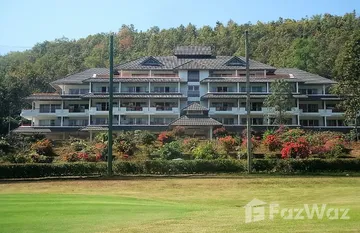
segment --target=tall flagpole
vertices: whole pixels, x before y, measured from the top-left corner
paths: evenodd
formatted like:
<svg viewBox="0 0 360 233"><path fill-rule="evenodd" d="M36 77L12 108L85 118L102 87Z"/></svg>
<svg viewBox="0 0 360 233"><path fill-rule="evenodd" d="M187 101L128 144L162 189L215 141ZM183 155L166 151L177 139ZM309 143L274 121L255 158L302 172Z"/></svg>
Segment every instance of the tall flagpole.
<svg viewBox="0 0 360 233"><path fill-rule="evenodd" d="M112 146L113 142L112 138L113 124L113 72L113 34L111 34L109 40L110 38L109 53L109 64L110 62L109 68L110 66L109 73L109 105L108 126L108 149L107 168L107 172L108 176L112 176Z"/></svg>
<svg viewBox="0 0 360 233"><path fill-rule="evenodd" d="M245 39L246 67L246 87L247 97L246 101L247 119L247 159L248 173L252 173L252 162L251 145L252 147L251 138L251 127L250 108L250 83L249 64L249 49L248 42L249 44L248 37L248 32L246 29L245 34Z"/></svg>

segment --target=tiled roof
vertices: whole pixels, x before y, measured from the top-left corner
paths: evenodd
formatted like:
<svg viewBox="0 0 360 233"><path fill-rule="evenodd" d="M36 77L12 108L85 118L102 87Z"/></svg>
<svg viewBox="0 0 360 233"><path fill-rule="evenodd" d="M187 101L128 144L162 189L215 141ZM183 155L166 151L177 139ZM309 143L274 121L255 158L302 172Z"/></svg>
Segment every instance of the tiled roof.
<svg viewBox="0 0 360 233"><path fill-rule="evenodd" d="M204 55L211 56L212 54L211 47L209 46L177 46L174 51L174 55L178 56L179 55Z"/></svg>
<svg viewBox="0 0 360 233"><path fill-rule="evenodd" d="M38 128L28 127L21 127L21 126L13 130L12 131L12 132L17 133L49 133L52 131L49 129Z"/></svg>
<svg viewBox="0 0 360 233"><path fill-rule="evenodd" d="M152 83L161 82L186 82L186 81L179 79L181 78L175 77L167 77L169 78L163 77L164 78L160 77L153 78L151 77L146 76L142 77L114 77L113 82L116 83L123 82L121 83L130 82L154 82ZM84 80L85 83L92 82L98 82L102 83L105 82L109 82L109 78L90 78L86 80Z"/></svg>
<svg viewBox="0 0 360 233"><path fill-rule="evenodd" d="M28 100L81 100L81 98L78 94L78 96L74 95L60 95L57 93L35 93L25 98Z"/></svg>
<svg viewBox="0 0 360 233"><path fill-rule="evenodd" d="M247 96L246 94L230 93L226 94L222 93L208 93L201 97L201 99L242 99L247 98ZM264 94L261 94L257 95L250 95L250 98L265 98L269 95Z"/></svg>
<svg viewBox="0 0 360 233"><path fill-rule="evenodd" d="M292 74L296 80L297 79L298 79L306 83L307 84L334 84L337 82L336 81L328 79L318 75L314 74L301 70L294 68L280 68L275 71L275 74Z"/></svg>
<svg viewBox="0 0 360 233"><path fill-rule="evenodd" d="M174 68L175 69L181 70L198 69L208 70L210 68L208 67L200 62L200 61L195 60L191 60L181 65Z"/></svg>
<svg viewBox="0 0 360 233"><path fill-rule="evenodd" d="M169 99L186 98L183 94L179 93L116 93L112 96L115 98L155 98L160 99L164 98ZM82 97L91 98L109 98L109 96L108 94L98 93L90 93L85 95Z"/></svg>
<svg viewBox="0 0 360 233"><path fill-rule="evenodd" d="M296 78L290 78L290 76L288 75L267 75L265 79L265 77L250 77L250 82L253 83L269 82L273 82L280 79L283 79L289 82L304 82L300 79ZM237 82L241 83L245 83L246 81L246 77L241 77L212 77L206 78L201 81L201 83L237 83Z"/></svg>
<svg viewBox="0 0 360 233"><path fill-rule="evenodd" d="M95 126L89 126L85 127L79 130L82 131L108 131L108 128L107 127Z"/></svg>
<svg viewBox="0 0 360 233"><path fill-rule="evenodd" d="M81 72L69 75L63 78L52 82L51 84L80 84L85 80L89 78L93 77L94 74L99 75L109 75L109 69L107 68L92 68Z"/></svg>
<svg viewBox="0 0 360 233"><path fill-rule="evenodd" d="M234 57L232 56L220 56L205 58L179 58L175 56L158 56L153 58L155 58L161 62L164 66L143 66L141 63L149 57L144 57L128 62L118 65L116 68L120 70L168 70L179 69L179 67L188 63L185 67L191 67L191 69L204 69L217 70L245 70L245 66L229 66L225 63ZM250 70L274 70L277 68L252 60L249 61ZM244 57L239 57L240 59L244 60ZM190 62L195 61L197 62Z"/></svg>
<svg viewBox="0 0 360 233"><path fill-rule="evenodd" d="M185 111L208 111L208 109L207 108L203 106L198 103L193 103L189 105L182 110Z"/></svg>
<svg viewBox="0 0 360 233"><path fill-rule="evenodd" d="M169 125L176 126L220 126L223 124L219 122L212 118L206 117L205 116L203 117L198 116L194 117L185 115L170 123Z"/></svg>
<svg viewBox="0 0 360 233"><path fill-rule="evenodd" d="M201 97L201 99L246 99L247 97L247 95L246 94L236 93L208 93ZM253 99L260 98L260 99L265 98L269 95L266 94L251 94L250 97L251 98ZM306 95L297 94L293 94L293 97L296 98L308 98L308 96Z"/></svg>

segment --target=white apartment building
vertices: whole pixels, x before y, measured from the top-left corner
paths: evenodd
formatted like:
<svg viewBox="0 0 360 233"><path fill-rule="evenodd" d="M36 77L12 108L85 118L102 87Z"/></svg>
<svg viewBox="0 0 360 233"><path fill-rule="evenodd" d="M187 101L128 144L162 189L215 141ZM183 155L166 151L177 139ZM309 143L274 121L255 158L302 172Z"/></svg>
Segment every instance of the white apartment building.
<svg viewBox="0 0 360 233"><path fill-rule="evenodd" d="M203 134L213 127L224 126L229 130L241 132L246 124L246 117L245 58L234 56L214 56L209 46L178 46L172 56L152 56L144 57L118 65L114 74L114 89L113 118L114 130L127 130L144 129L156 131L162 131L173 125L182 125L199 134ZM94 131L105 130L108 123L109 95L109 70L105 68L93 68L68 76L50 83L55 88L55 93L35 93L28 98L32 108L22 110L21 116L29 120L30 124L19 127L15 132L24 133L41 133L62 135L73 134L83 134ZM260 130L273 125L271 115L273 110L263 107L264 98L271 93L270 86L274 80L283 79L291 83L293 90L293 107L287 111L288 120L287 125L293 127L315 128L323 130L347 129L342 111L335 106L340 99L329 93L329 87L336 82L329 79L297 69L279 69L250 59L251 123L254 130Z"/></svg>

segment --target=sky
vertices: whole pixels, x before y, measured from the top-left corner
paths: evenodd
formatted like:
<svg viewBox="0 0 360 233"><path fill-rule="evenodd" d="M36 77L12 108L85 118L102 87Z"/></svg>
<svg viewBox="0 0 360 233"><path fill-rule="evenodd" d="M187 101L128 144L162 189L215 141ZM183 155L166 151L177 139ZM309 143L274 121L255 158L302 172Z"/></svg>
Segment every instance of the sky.
<svg viewBox="0 0 360 233"><path fill-rule="evenodd" d="M360 0L252 0L248 1L240 0L145 0L14 0L0 0L0 55L4 55L10 51L22 51L30 48L38 42L51 41L57 38L66 37L70 39L78 39L89 35L104 32L116 32L124 24L133 24L136 29L144 31L156 25L161 29L174 27L191 23L199 27L206 25L214 27L217 20L225 24L231 19L240 24L249 22L254 23L258 21L267 22L281 18L299 19L317 14L328 13L336 15L342 15L353 11L360 12Z"/></svg>

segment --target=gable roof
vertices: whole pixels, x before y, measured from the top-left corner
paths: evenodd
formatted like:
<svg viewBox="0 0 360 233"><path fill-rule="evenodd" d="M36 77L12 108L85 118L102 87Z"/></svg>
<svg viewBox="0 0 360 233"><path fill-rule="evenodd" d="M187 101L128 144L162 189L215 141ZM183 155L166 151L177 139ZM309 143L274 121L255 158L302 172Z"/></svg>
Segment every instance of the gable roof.
<svg viewBox="0 0 360 233"><path fill-rule="evenodd" d="M109 69L107 68L91 68L81 72L69 75L61 79L51 82L51 84L82 84L83 81L89 78L92 78L94 74L99 75L109 75Z"/></svg>
<svg viewBox="0 0 360 233"><path fill-rule="evenodd" d="M191 69L203 69L216 70L245 70L246 67L243 65L235 65L229 66L224 64L234 57L232 56L215 56L206 58L200 57L202 58L181 58L174 56L155 56L154 58L163 64L163 66L145 66L141 63L150 57L144 57L118 65L116 68L120 70L150 70L148 69L157 70L168 70L179 69L181 66L187 64L183 67L191 67ZM249 60L249 66L250 70L271 70L275 72L276 68L262 63L254 60ZM240 59L245 61L245 57L238 57Z"/></svg>
<svg viewBox="0 0 360 233"><path fill-rule="evenodd" d="M176 56L187 55L193 56L194 55L207 56L211 56L212 54L211 47L209 46L177 46L174 51L174 55Z"/></svg>
<svg viewBox="0 0 360 233"><path fill-rule="evenodd" d="M193 103L184 108L183 111L208 111L208 109L207 108L203 106L198 103L194 102L196 103Z"/></svg>
<svg viewBox="0 0 360 233"><path fill-rule="evenodd" d="M280 68L275 71L275 74L287 74L294 77L295 79L300 80L306 84L333 84L337 83L336 81L314 74L301 70L294 68Z"/></svg>

